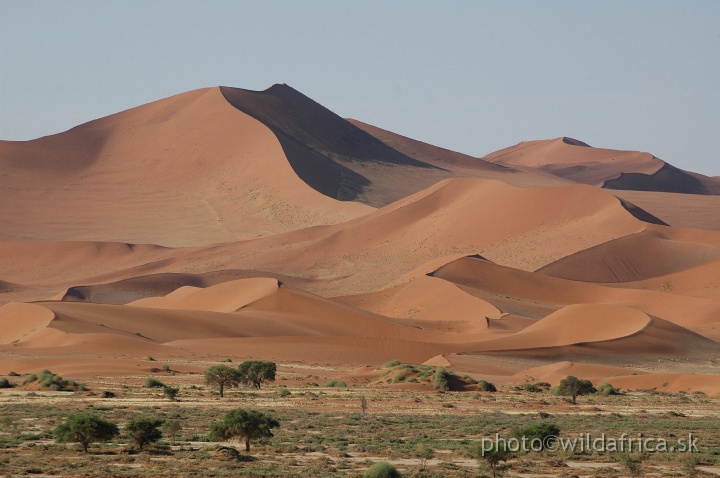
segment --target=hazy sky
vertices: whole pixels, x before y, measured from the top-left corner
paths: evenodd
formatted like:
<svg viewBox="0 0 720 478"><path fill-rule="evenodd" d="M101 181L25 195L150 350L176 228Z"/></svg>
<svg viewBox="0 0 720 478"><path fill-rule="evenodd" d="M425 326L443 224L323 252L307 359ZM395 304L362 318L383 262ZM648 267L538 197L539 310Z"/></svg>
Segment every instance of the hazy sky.
<svg viewBox="0 0 720 478"><path fill-rule="evenodd" d="M424 141L476 156L526 140L570 136L598 147L645 150L680 167L720 176L720 1L466 1L143 1L0 1L0 139L24 140L64 131L80 123L192 89L220 85L262 90L274 83L289 84L344 117L352 117Z"/></svg>

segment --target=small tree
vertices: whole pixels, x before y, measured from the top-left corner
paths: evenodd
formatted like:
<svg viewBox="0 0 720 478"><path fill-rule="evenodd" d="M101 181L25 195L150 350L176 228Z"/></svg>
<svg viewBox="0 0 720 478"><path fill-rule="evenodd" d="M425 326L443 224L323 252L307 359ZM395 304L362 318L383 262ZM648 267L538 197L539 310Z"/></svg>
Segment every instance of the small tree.
<svg viewBox="0 0 720 478"><path fill-rule="evenodd" d="M420 445L415 448L414 453L416 457L420 460L421 470L426 470L427 462L435 457L435 453L433 449L426 445Z"/></svg>
<svg viewBox="0 0 720 478"><path fill-rule="evenodd" d="M591 382L587 380L579 379L573 376L569 376L561 381L557 389L558 394L566 396L570 396L573 404L576 404L576 397L580 395L585 395L595 393L596 391Z"/></svg>
<svg viewBox="0 0 720 478"><path fill-rule="evenodd" d="M209 437L211 441L222 441L237 437L245 441L246 451L250 451L251 440L262 438L269 438L273 436L272 429L280 426L279 422L273 417L255 410L235 409L227 413L222 421L214 423L211 427Z"/></svg>
<svg viewBox="0 0 720 478"><path fill-rule="evenodd" d="M488 451L479 443L473 451L473 455L479 463L483 461L490 467L493 478L496 478L507 466L502 463L512 459L513 455L507 447L505 443L495 443Z"/></svg>
<svg viewBox="0 0 720 478"><path fill-rule="evenodd" d="M360 398L360 406L364 414L365 413L366 413L368 406L367 400L364 394Z"/></svg>
<svg viewBox="0 0 720 478"><path fill-rule="evenodd" d="M178 434L182 430L182 426L180 421L176 419L166 420L163 426L164 431L170 436L174 439L177 439Z"/></svg>
<svg viewBox="0 0 720 478"><path fill-rule="evenodd" d="M54 430L54 435L58 443L73 442L80 443L83 448L84 452L88 453L88 446L94 442L107 441L113 438L119 434L118 426L113 423L98 417L88 412L77 412L69 415L64 423L59 424Z"/></svg>
<svg viewBox="0 0 720 478"><path fill-rule="evenodd" d="M263 382L270 381L275 381L276 371L276 365L274 362L260 361L245 361L238 366L238 371L241 383L252 386L257 389L260 389Z"/></svg>
<svg viewBox="0 0 720 478"><path fill-rule="evenodd" d="M237 370L226 365L215 365L208 368L205 373L205 383L208 385L215 385L219 387L220 398L224 396L224 388L227 386L237 386L240 382L240 376Z"/></svg>
<svg viewBox="0 0 720 478"><path fill-rule="evenodd" d="M164 422L164 420L157 418L142 417L131 420L126 426L125 430L127 434L135 443L141 451L143 450L146 445L153 443L161 439L163 435L159 428Z"/></svg>

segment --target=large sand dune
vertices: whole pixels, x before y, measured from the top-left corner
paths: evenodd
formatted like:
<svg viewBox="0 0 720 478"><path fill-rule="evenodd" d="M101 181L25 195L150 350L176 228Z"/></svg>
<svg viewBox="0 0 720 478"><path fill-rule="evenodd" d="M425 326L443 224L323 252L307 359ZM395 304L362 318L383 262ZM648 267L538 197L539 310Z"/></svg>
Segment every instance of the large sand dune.
<svg viewBox="0 0 720 478"><path fill-rule="evenodd" d="M563 137L551 140L528 141L486 155L483 159L511 166L522 166L535 168L550 172L560 177L581 183L594 185L612 189L648 191L659 191L692 194L720 194L720 183L717 179L678 169L648 153L633 151L624 151L590 147L585 143L571 138Z"/></svg>
<svg viewBox="0 0 720 478"><path fill-rule="evenodd" d="M163 244L171 246L205 244L262 236L314 225L341 222L372 210L361 204L339 202L312 190L294 173L277 138L268 127L231 106L217 87L189 92L84 124L63 133L26 142L0 142L0 202L15 205L3 211L2 240L81 240Z"/></svg>
<svg viewBox="0 0 720 478"><path fill-rule="evenodd" d="M616 375L615 386L693 390L720 393L715 366L720 349L720 238L718 216L719 180L677 169L650 154L594 148L572 139L526 142L479 159L440 148L354 120L346 120L286 85L276 85L262 92L221 87L189 92L93 121L66 132L28 142L0 142L0 203L7 205L0 215L0 362L24 370L52 367L86 376L103 369L126 375L148 367L143 356L196 363L228 357L261 358L301 364L330 364L343 367L377 365L390 359L445 366L510 383L546 379L554 383L569 374L603 380Z"/></svg>

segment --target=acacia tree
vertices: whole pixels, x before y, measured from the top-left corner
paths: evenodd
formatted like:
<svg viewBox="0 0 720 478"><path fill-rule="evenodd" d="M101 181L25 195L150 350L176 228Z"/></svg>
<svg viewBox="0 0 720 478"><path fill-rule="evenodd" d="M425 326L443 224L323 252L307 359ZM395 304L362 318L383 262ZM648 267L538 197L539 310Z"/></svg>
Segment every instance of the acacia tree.
<svg viewBox="0 0 720 478"><path fill-rule="evenodd" d="M92 413L84 412L78 412L69 415L65 421L57 426L54 430L54 435L58 443L75 442L81 444L84 450L87 454L89 445L94 442L107 441L113 438L119 434L118 426L113 423L98 417Z"/></svg>
<svg viewBox="0 0 720 478"><path fill-rule="evenodd" d="M257 389L260 389L263 382L270 381L275 381L276 371L276 365L274 362L260 361L245 361L238 366L238 371L241 383L252 386Z"/></svg>
<svg viewBox="0 0 720 478"><path fill-rule="evenodd" d="M580 395L585 395L595 393L596 391L591 382L588 380L579 379L573 376L569 376L561 381L557 389L558 394L566 396L570 396L573 404L576 404L576 397Z"/></svg>
<svg viewBox="0 0 720 478"><path fill-rule="evenodd" d="M478 462L484 461L490 468L492 473L493 478L497 478L498 474L508 467L504 463L513 458L513 455L508 448L505 443L495 443L489 450L484 448L481 444L478 444L473 451L473 454Z"/></svg>
<svg viewBox="0 0 720 478"><path fill-rule="evenodd" d="M210 385L215 385L219 387L220 398L224 396L224 388L227 386L237 386L240 382L240 375L237 370L226 365L215 365L208 368L205 373L205 384Z"/></svg>
<svg viewBox="0 0 720 478"><path fill-rule="evenodd" d="M251 440L262 438L269 438L273 436L272 429L280 427L280 423L273 417L255 410L235 409L227 413L221 422L215 422L211 427L209 437L211 441L224 441L232 438L237 437L245 441L246 451L250 451Z"/></svg>
<svg viewBox="0 0 720 478"><path fill-rule="evenodd" d="M132 420L126 425L125 430L127 434L135 443L141 452L146 445L157 441L163 436L159 428L164 422L164 420L157 418L140 417Z"/></svg>

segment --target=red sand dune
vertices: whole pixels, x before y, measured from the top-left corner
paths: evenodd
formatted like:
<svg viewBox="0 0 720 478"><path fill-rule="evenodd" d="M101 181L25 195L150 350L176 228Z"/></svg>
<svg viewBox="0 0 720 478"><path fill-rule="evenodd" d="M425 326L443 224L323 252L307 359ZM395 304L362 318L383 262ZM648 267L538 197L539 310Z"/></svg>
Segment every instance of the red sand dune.
<svg viewBox="0 0 720 478"><path fill-rule="evenodd" d="M219 88L209 88L186 93L145 105L82 125L63 133L26 142L0 142L0 202L15 205L4 211L0 240L80 240L162 244L171 246L205 244L263 236L314 225L341 222L368 212L371 208L358 204L333 200L309 188L293 171L277 138L264 124L232 107L223 96Z"/></svg>
<svg viewBox="0 0 720 478"><path fill-rule="evenodd" d="M538 270L539 272L557 277L586 282L631 282L661 276L688 269L720 259L720 245L714 244L720 236L716 234L706 234L703 242L684 240L680 232L669 228L649 226L645 231L617 239L585 250L563 258Z"/></svg>
<svg viewBox="0 0 720 478"><path fill-rule="evenodd" d="M720 233L700 229L720 229L715 197L670 193L720 194L720 180L677 169L649 154L593 148L569 138L523 143L479 159L443 149L353 120L347 121L284 84L259 92L222 87L192 91L84 124L67 132L27 142L0 142L0 202L13 205L0 214L0 364L22 372L46 368L85 377L111 366L112 373L129 374L148 367L139 359L145 355L194 362L228 356L338 365L376 365L391 359L439 365L492 377L504 384L533 379L556 382L568 373L629 388L661 387L667 391L698 390L720 395L717 376L687 374L688 370L711 374L720 349ZM662 373L631 375L628 366ZM595 186L649 191L604 191Z"/></svg>
<svg viewBox="0 0 720 478"><path fill-rule="evenodd" d="M720 181L713 178L678 169L648 153L633 151L623 151L591 147L585 143L571 138L564 137L556 139L522 142L514 146L488 154L483 159L505 165L537 168L576 182L604 187L610 189L675 192L689 194L720 194Z"/></svg>
<svg viewBox="0 0 720 478"><path fill-rule="evenodd" d="M254 278L226 282L203 289L189 286L182 287L163 297L156 297L141 299L127 304L136 307L187 310L200 310L216 312L233 312L257 300L276 293L279 287L277 280L269 278Z"/></svg>

